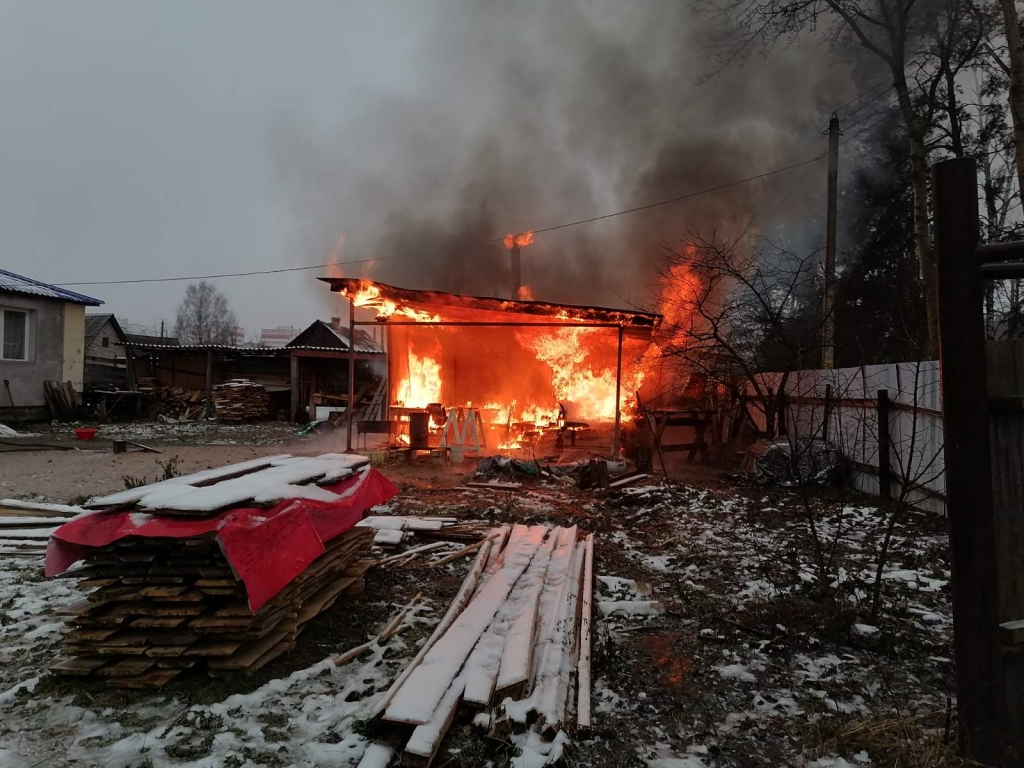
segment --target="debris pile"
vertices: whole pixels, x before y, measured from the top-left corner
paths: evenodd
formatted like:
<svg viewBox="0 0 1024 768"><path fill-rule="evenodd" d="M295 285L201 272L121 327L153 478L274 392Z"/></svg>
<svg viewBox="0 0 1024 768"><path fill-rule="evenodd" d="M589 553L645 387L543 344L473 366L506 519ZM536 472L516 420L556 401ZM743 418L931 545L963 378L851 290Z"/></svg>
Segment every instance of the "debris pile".
<svg viewBox="0 0 1024 768"><path fill-rule="evenodd" d="M265 387L247 379L234 379L213 387L213 395L216 411L216 416L219 420L230 421L244 421L265 418L269 411L270 400L269 395Z"/></svg>
<svg viewBox="0 0 1024 768"><path fill-rule="evenodd" d="M402 764L429 766L457 713L469 711L474 726L486 730L492 738L507 739L530 728L527 738L554 761L566 739L562 731L571 722L582 728L590 725L590 628L593 570L593 536L581 540L576 528L518 525L492 532L477 551L476 559L451 606L421 649L370 714L402 727L407 738Z"/></svg>
<svg viewBox="0 0 1024 768"><path fill-rule="evenodd" d="M291 649L304 626L343 595L360 593L375 530L355 526L366 509L389 499L397 490L361 457L327 453L315 458L272 456L128 490L90 501L88 506L105 510L76 519L55 531L47 554L47 575L56 575L81 559L85 564L65 575L80 578L80 587L93 590L83 602L70 606L65 646L70 658L52 668L60 674L105 677L113 687L157 688L191 667L200 668L214 676L236 670L254 670Z"/></svg>

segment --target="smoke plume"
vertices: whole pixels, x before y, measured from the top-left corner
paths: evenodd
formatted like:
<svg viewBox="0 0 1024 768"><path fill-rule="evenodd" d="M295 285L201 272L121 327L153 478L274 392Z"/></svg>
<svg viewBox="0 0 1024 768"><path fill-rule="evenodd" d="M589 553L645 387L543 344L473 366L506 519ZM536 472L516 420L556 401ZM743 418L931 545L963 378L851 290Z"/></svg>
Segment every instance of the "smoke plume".
<svg viewBox="0 0 1024 768"><path fill-rule="evenodd" d="M509 296L509 257L499 238L506 233L541 229L720 185L816 155L825 149L821 135L831 108L857 92L850 69L833 50L808 40L764 59L716 70L714 55L704 44L714 38L716 20L678 1L632 3L567 0L563 2L410 4L408 24L419 33L416 70L403 73L409 86L367 96L352 106L350 118L331 135L318 135L294 118L281 118L272 128L274 167L296 217L295 261L318 263L344 238L340 261L375 259L371 265L346 267L345 272L407 287ZM772 178L642 212L538 234L534 245L523 249L523 280L540 300L621 305L646 293L660 244L673 242L694 225L729 232L778 226L794 212L820 203L825 169L808 166ZM821 175L818 183L796 185L807 171Z"/></svg>

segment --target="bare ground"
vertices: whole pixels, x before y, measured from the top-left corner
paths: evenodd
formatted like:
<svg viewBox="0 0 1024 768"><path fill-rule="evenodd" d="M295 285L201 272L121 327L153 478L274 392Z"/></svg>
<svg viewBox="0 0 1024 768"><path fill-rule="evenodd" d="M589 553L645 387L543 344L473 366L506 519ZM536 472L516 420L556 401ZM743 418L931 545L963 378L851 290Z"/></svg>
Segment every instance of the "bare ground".
<svg viewBox="0 0 1024 768"><path fill-rule="evenodd" d="M738 483L720 468L675 467L672 474L688 482L642 488L605 499L553 482L516 493L457 490L473 469L423 464L382 467L402 492L382 513L453 515L493 521L576 523L598 535L596 573L648 584L666 612L652 616L613 615L598 622L594 663L595 728L576 735L564 762L569 765L698 768L714 766L957 766L953 751L951 622L944 520L913 514L898 522L893 555L885 571L882 612L872 617L869 597L877 547L889 514L872 499L830 492L806 499L785 490L767 491ZM48 676L45 669L60 657L58 606L80 597L69 580L44 582L32 561L7 561L0 568L0 764L148 766L355 765L368 738L397 739L401 734L358 722L359 704L380 694L446 607L469 563L370 571L364 595L339 602L304 632L295 650L254 675L211 680L200 676L183 678L157 694L116 691ZM169 456L178 455L183 473L272 452L318 452L336 447L322 441L273 444L214 446L154 441L164 455L89 452L0 453L0 493L65 501L122 488L121 474L154 476ZM508 765L517 758L509 747L474 734L462 720L453 727L435 765L452 766ZM340 669L323 660L362 642L419 590L429 600L396 642ZM809 515L834 558L826 579L817 576ZM630 587L604 581L594 599L635 599Z"/></svg>

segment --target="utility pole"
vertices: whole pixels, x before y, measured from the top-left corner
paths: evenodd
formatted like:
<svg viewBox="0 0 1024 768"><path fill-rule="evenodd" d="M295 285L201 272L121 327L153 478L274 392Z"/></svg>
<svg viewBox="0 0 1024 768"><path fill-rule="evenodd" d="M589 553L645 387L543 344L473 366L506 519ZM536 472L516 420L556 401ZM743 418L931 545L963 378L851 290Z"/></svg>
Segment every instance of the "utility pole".
<svg viewBox="0 0 1024 768"><path fill-rule="evenodd" d="M821 359L821 368L832 369L834 365L834 307L837 210L838 203L837 192L839 135L840 131L838 115L834 112L829 123L828 133L829 137L827 190L827 224L823 297L821 304L822 309L821 326L822 330Z"/></svg>

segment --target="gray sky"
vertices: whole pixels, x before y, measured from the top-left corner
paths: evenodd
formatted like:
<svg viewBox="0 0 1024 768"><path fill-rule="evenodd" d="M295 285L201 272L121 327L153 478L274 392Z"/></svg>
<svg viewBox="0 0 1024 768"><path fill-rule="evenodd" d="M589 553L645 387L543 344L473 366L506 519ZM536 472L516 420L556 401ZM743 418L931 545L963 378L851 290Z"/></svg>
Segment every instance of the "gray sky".
<svg viewBox="0 0 1024 768"><path fill-rule="evenodd" d="M769 168L819 152L827 107L857 92L849 77L821 49L796 46L773 60L696 84L709 62L702 50L708 22L691 18L684 1L520 3L380 2L43 2L5 2L0 11L0 86L5 106L0 128L0 266L53 283L246 271L322 263L343 234L342 259L380 258L370 275L412 287L489 290L504 254L482 236L586 216ZM641 275L626 290L613 273L623 265L648 259L651 223L615 221L539 241L524 257L524 273L554 300L609 302L642 284ZM330 315L331 301L309 271L294 274L217 280L246 328L302 324ZM171 322L186 283L77 287L132 323ZM773 201L793 180L759 189ZM750 208L750 196L729 204Z"/></svg>

